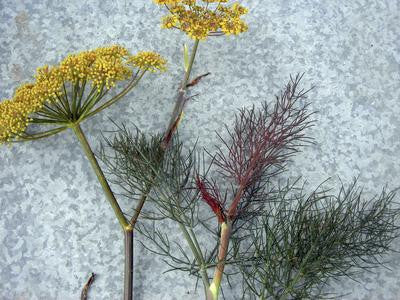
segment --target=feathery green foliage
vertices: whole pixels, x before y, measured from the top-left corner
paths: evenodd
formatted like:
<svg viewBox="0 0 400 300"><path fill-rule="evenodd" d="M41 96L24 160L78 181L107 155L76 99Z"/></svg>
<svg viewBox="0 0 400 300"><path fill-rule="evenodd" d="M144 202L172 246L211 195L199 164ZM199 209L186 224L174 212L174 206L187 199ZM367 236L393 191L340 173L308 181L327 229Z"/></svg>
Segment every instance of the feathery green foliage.
<svg viewBox="0 0 400 300"><path fill-rule="evenodd" d="M381 256L391 251L390 244L399 234L399 226L400 208L394 204L394 192L383 190L379 196L366 201L355 180L349 187L342 186L337 196L319 188L307 196L303 189L289 184L277 192L278 202L271 202L268 208L242 234L245 238L233 240L234 255L231 257L237 261L243 277L244 287L244 294L256 296L262 299L320 299L324 297L323 288L329 280L345 276L351 278L365 270L369 270L381 264L382 260Z"/></svg>

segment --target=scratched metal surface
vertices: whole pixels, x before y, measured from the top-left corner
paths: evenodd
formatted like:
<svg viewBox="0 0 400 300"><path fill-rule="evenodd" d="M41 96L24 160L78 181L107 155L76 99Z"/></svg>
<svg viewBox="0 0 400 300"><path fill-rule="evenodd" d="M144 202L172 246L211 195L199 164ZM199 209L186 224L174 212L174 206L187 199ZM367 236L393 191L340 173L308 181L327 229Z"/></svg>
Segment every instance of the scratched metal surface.
<svg viewBox="0 0 400 300"><path fill-rule="evenodd" d="M336 184L339 177L346 182L357 176L368 194L378 193L382 186L397 187L400 181L400 19L400 2L396 0L319 1L315 0L242 1L251 10L246 19L250 26L249 32L239 37L218 37L200 45L198 58L194 70L195 75L210 72L210 76L194 89L200 95L187 108L181 131L184 138L192 144L198 137L200 146L211 146L218 142L214 131L222 128L223 123L230 123L234 113L238 108L272 98L286 82L290 74L305 72L304 85L317 87L309 94L313 109L318 110L317 124L310 133L318 143L297 157L292 164L288 176L302 175L313 187L329 176ZM42 141L0 148L0 299L77 299L90 271L100 274L90 293L92 299L120 299L122 287L123 245L119 227L94 175L70 131ZM151 49L161 52L169 61L169 71L161 76L147 76L127 98L82 125L94 147L99 144L102 132L113 129L109 117L118 122L133 122L146 132L160 131L164 128L173 105L173 97L182 72L180 46L189 40L179 32L161 30L158 23L163 11L149 0L81 1L0 0L0 99L9 98L19 83L29 80L38 66L57 62L68 53L111 43L120 43L133 51ZM155 257L137 245L135 256L135 299L202 299L202 289L195 290L195 281L187 275L173 272L162 274L166 267L159 257ZM393 254L386 257L392 270L381 268L374 273L366 273L359 277L359 283L343 279L332 288L338 292L351 292L342 299L400 299L400 254ZM174 231L170 233L172 239L181 240L179 233ZM228 298L234 299L234 289ZM125 201L123 207L131 207ZM394 247L400 248L398 240Z"/></svg>

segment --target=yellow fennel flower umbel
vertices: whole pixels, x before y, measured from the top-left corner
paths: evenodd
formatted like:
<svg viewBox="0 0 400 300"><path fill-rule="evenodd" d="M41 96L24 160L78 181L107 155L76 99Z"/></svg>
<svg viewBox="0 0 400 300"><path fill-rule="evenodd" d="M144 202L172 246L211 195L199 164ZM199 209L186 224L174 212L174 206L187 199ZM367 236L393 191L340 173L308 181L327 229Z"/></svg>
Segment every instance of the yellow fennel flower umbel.
<svg viewBox="0 0 400 300"><path fill-rule="evenodd" d="M26 106L11 99L7 99L0 102L0 142L8 142L13 136L18 134L19 132L23 132L26 128L28 122L27 115L25 112Z"/></svg>
<svg viewBox="0 0 400 300"><path fill-rule="evenodd" d="M126 80L132 75L132 71L125 61L131 56L127 49L118 45L114 45L109 47L102 47L94 50L81 52L81 53L70 55L60 63L59 67L62 73L63 80L74 82L83 79L91 82L93 86L99 87L104 84L108 90L116 84L116 82Z"/></svg>
<svg viewBox="0 0 400 300"><path fill-rule="evenodd" d="M23 134L34 116L40 115L43 121L43 110L47 109L46 121L55 116L61 116L64 123L73 122L80 120L78 114L88 107L94 108L92 104L85 107L85 100L72 103L71 98L77 99L77 90L81 90L81 100L87 83L91 85L93 89L98 91L99 99L105 94L103 90L111 89L118 82L133 78L134 70L145 72L165 71L166 62L159 54L152 52L141 52L132 56L127 49L118 45L113 45L108 47L104 47L69 55L56 66L44 66L37 69L34 82L21 85L16 91L12 99L7 99L0 102L0 144L14 140ZM92 97L91 101L97 100ZM70 92L66 91L69 87Z"/></svg>
<svg viewBox="0 0 400 300"><path fill-rule="evenodd" d="M205 40L208 36L219 35L237 35L248 30L248 25L240 18L248 12L246 8L237 3L229 5L229 0L224 0L220 1L210 0L155 0L156 4L166 6L170 13L162 18L162 27L168 29L180 29L190 37L197 40Z"/></svg>
<svg viewBox="0 0 400 300"><path fill-rule="evenodd" d="M149 72L154 72L158 71L162 72L166 70L166 61L162 56L157 53L149 51L142 51L137 54L138 55L133 56L128 59L128 63L132 65L141 69L151 71Z"/></svg>
<svg viewBox="0 0 400 300"><path fill-rule="evenodd" d="M25 130L29 122L28 116L42 107L43 103L38 97L33 84L22 84L16 91L13 98L4 100L0 102L0 142L10 141L12 137Z"/></svg>

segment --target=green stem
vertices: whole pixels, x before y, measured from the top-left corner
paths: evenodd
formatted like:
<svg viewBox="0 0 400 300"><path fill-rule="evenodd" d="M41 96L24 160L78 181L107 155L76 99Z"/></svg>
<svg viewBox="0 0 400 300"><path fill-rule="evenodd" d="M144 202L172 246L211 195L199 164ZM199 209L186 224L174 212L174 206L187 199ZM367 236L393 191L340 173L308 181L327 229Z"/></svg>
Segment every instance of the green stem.
<svg viewBox="0 0 400 300"><path fill-rule="evenodd" d="M35 140L48 137L59 133L69 128L67 127L59 127L57 128L39 133L35 134L29 134L25 133L22 135L17 137L19 138L23 141L31 140ZM15 142L18 142L18 140L15 140Z"/></svg>
<svg viewBox="0 0 400 300"><path fill-rule="evenodd" d="M199 244L195 234L192 228L190 226L189 231L189 232L193 239L193 241L198 251L201 262L201 263L205 265L205 263L203 255Z"/></svg>
<svg viewBox="0 0 400 300"><path fill-rule="evenodd" d="M79 89L79 80L77 80L76 83L72 83L72 90L73 88L72 96L71 111L72 119L75 120L77 115L77 109L76 111L77 105L77 97Z"/></svg>
<svg viewBox="0 0 400 300"><path fill-rule="evenodd" d="M118 94L114 97L91 112L85 115L84 116L81 121L86 119L96 114L112 105L123 97L131 91L138 83L145 73L145 71L143 71L138 78L136 75L131 82Z"/></svg>
<svg viewBox="0 0 400 300"><path fill-rule="evenodd" d="M212 283L211 284L206 295L208 300L218 300L219 294L222 278L224 271L226 258L228 253L229 242L231 233L231 225L230 220L221 224L220 246L218 252L218 262L215 271Z"/></svg>
<svg viewBox="0 0 400 300"><path fill-rule="evenodd" d="M78 139L97 177L109 202L110 203L119 222L121 226L124 231L131 229L131 226L126 219L105 177L99 165L97 160L94 155L88 142L79 124L73 124L71 127Z"/></svg>
<svg viewBox="0 0 400 300"><path fill-rule="evenodd" d="M186 86L189 80L193 65L196 55L199 43L199 40L196 40L192 50L191 56L189 62L189 66L187 72L185 72L185 76L181 86L181 89L186 89Z"/></svg>
<svg viewBox="0 0 400 300"><path fill-rule="evenodd" d="M78 115L79 109L80 111L82 101L86 86L86 79L84 79L81 87L80 88L79 94L79 98L75 107L74 114L75 112L75 114L74 118L76 119ZM88 97L89 99L91 95L93 88Z"/></svg>
<svg viewBox="0 0 400 300"><path fill-rule="evenodd" d="M195 243L184 225L180 222L179 221L179 226L193 254L194 255L197 262L200 266L200 271L205 291L206 294L209 288L209 281L207 273L206 266L204 259L201 253L200 249L197 248L196 243L198 246L197 239Z"/></svg>
<svg viewBox="0 0 400 300"><path fill-rule="evenodd" d="M68 96L66 91L65 82L63 82L63 86L64 94L61 94L61 92L59 96L57 92L56 95L56 96L59 101L64 108L65 111L67 116L69 117L72 116L69 103Z"/></svg>
<svg viewBox="0 0 400 300"><path fill-rule="evenodd" d="M78 122L70 126L80 142L85 153L93 168L107 198L112 207L117 218L124 232L125 263L124 286L124 300L132 300L133 298L132 294L133 290L133 227L126 219L103 173L79 124Z"/></svg>
<svg viewBox="0 0 400 300"><path fill-rule="evenodd" d="M84 119L94 106L104 97L105 93L107 93L108 90L104 91L105 84L103 83L102 85L95 95L90 100L86 100L86 101L83 106L81 113L78 120L80 122Z"/></svg>
<svg viewBox="0 0 400 300"><path fill-rule="evenodd" d="M56 111L52 109L45 104L44 105L40 111L35 113L37 115L45 116L48 118L49 118L62 121L67 121L68 119L64 117L64 115L59 113Z"/></svg>
<svg viewBox="0 0 400 300"><path fill-rule="evenodd" d="M146 193L144 193L141 197L138 204L135 209L135 212L130 221L132 228L135 228L135 226L141 211L147 198L148 194L148 192Z"/></svg>
<svg viewBox="0 0 400 300"><path fill-rule="evenodd" d="M209 280L207 272L207 266L204 257L197 239L195 234L192 228L190 226L189 231L191 236L192 236L195 247L197 248L198 254L200 261L200 273L202 277L203 284L205 292L205 296L206 295L209 288Z"/></svg>
<svg viewBox="0 0 400 300"><path fill-rule="evenodd" d="M292 292L295 286L300 280L303 275L303 270L304 268L307 264L310 256L314 250L316 244L314 241L311 246L305 257L300 265L297 273L295 276L289 283L285 288L282 294L279 298L279 300L285 300L287 299L290 292Z"/></svg>
<svg viewBox="0 0 400 300"><path fill-rule="evenodd" d="M104 89L105 83L103 82L100 87L97 87L95 92L91 97L87 97L78 113L79 115L78 121L81 121L84 117L90 110L89 107L92 106L93 108L94 103L99 99L100 99Z"/></svg>
<svg viewBox="0 0 400 300"><path fill-rule="evenodd" d="M38 124L55 125L65 125L68 123L61 121L47 118L39 118L35 117L37 118L32 118L30 122L32 124Z"/></svg>

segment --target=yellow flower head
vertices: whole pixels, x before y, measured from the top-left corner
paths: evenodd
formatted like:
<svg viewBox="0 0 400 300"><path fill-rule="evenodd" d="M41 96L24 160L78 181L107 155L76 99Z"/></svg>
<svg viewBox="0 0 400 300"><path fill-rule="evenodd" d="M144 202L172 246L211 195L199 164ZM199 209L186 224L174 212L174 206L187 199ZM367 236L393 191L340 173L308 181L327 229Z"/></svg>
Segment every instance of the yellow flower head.
<svg viewBox="0 0 400 300"><path fill-rule="evenodd" d="M176 28L181 30L194 39L203 40L212 35L228 35L232 34L237 35L248 30L248 25L240 18L249 11L244 7L237 3L230 5L226 5L230 0L154 0L156 4L166 6L170 13L162 18L162 27L167 29Z"/></svg>
<svg viewBox="0 0 400 300"><path fill-rule="evenodd" d="M0 143L9 141L12 137L20 132L24 131L27 125L26 113L23 111L27 108L22 104L12 100L13 99L7 99L0 102Z"/></svg>
<svg viewBox="0 0 400 300"><path fill-rule="evenodd" d="M127 60L130 55L127 49L117 45L109 47L103 48L99 48L93 51L96 55L96 59L89 70L88 79L92 81L94 86L99 86L103 83L105 83L107 89L115 86L116 82L125 80L129 78L132 74L132 70L128 65Z"/></svg>
<svg viewBox="0 0 400 300"><path fill-rule="evenodd" d="M109 47L102 47L94 50L86 51L76 54L70 55L60 63L60 69L63 79L67 81L75 82L83 79L87 81L91 81L92 85L100 88L103 84L108 89L115 86L116 82L126 80L132 75L132 71L127 64L126 60L130 55L127 49L118 45L114 45Z"/></svg>
<svg viewBox="0 0 400 300"><path fill-rule="evenodd" d="M116 45L107 47L104 47L69 55L58 65L54 66L45 66L38 68L34 77L35 81L32 83L24 84L17 88L12 99L7 99L0 102L0 143L10 141L16 138L25 132L26 128L30 122L33 114L44 110L44 106L54 105L57 109L65 106L67 101L67 106L72 104L68 104L71 95L65 95L66 87L70 87L77 86L83 88L82 93L84 92L84 84L89 83L100 91L102 88L109 89L114 86L119 81L124 81L132 76L134 67L144 70L149 70L153 72L157 70L164 71L166 62L159 54L152 52L140 52L136 55L132 55L123 47Z"/></svg>
<svg viewBox="0 0 400 300"><path fill-rule="evenodd" d="M36 81L33 88L35 96L37 97L38 101L43 102L47 101L51 102L56 101L57 95L61 94L61 88L63 83L63 79L62 74L58 66L50 67L46 65L45 66L38 68L36 73L34 77L35 77Z"/></svg>
<svg viewBox="0 0 400 300"><path fill-rule="evenodd" d="M22 84L15 92L13 99L7 99L0 102L0 143L8 141L13 137L19 133L24 131L28 124L29 120L28 116L33 112L34 112L42 107L41 101L36 97L35 86L32 84Z"/></svg>
<svg viewBox="0 0 400 300"><path fill-rule="evenodd" d="M149 51L141 51L136 55L129 58L128 63L141 69L146 70L153 72L159 71L162 72L166 70L166 61L162 56L157 53Z"/></svg>

